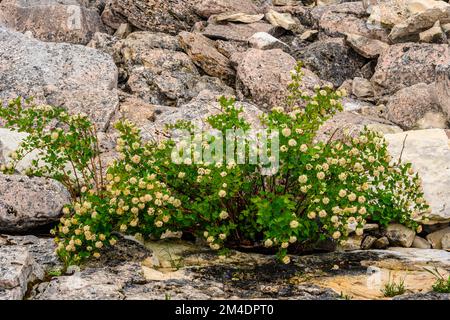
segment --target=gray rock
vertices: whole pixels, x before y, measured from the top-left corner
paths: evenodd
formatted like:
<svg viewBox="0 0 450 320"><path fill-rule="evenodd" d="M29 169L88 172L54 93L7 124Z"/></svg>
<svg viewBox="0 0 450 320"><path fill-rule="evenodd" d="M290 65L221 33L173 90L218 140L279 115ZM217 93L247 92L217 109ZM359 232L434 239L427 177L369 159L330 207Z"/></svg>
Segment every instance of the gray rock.
<svg viewBox="0 0 450 320"><path fill-rule="evenodd" d="M11 29L22 32L30 32L36 38L43 41L76 43L83 44L88 43L95 32L106 32L97 10L85 7L77 0L36 0L32 1L22 0L3 0L0 5L0 24Z"/></svg>
<svg viewBox="0 0 450 320"><path fill-rule="evenodd" d="M444 240L444 236L445 236L450 234L450 227L449 227L439 230L427 235L426 239L430 242L433 249L443 249L443 245L442 240ZM445 240L447 241L448 239L446 238Z"/></svg>
<svg viewBox="0 0 450 320"><path fill-rule="evenodd" d="M441 245L443 250L445 250L450 251L450 232L449 232L443 236L441 240Z"/></svg>
<svg viewBox="0 0 450 320"><path fill-rule="evenodd" d="M352 84L352 94L359 98L368 98L373 97L373 89L372 85L370 81L364 78L358 77L357 77L353 79Z"/></svg>
<svg viewBox="0 0 450 320"><path fill-rule="evenodd" d="M402 225L398 224L389 224L385 231L385 235L389 240L389 241L392 246L399 246L408 248L411 247L415 237L415 231L408 228Z"/></svg>
<svg viewBox="0 0 450 320"><path fill-rule="evenodd" d="M325 79L333 83L334 87L339 87L347 79L352 79L356 76L360 76L360 69L366 64L366 60L347 46L342 38L331 38L321 41L314 42L298 53L298 58L303 61L306 67L317 74L321 79Z"/></svg>
<svg viewBox="0 0 450 320"><path fill-rule="evenodd" d="M412 244L412 248L425 249L431 249L431 245L427 240L416 235Z"/></svg>
<svg viewBox="0 0 450 320"><path fill-rule="evenodd" d="M128 22L139 29L148 31L169 33L174 35L182 31L189 31L191 28L200 18L195 12L194 1L170 0L112 0L110 9L114 12L126 18Z"/></svg>
<svg viewBox="0 0 450 320"><path fill-rule="evenodd" d="M0 231L5 232L22 232L57 221L61 215L61 212L64 205L70 203L70 195L66 189L59 183L55 181L43 178L30 178L26 176L12 175L11 176L0 174Z"/></svg>
<svg viewBox="0 0 450 320"><path fill-rule="evenodd" d="M0 99L13 99L19 96L28 97L33 97L35 103L62 106L72 113L86 113L94 122L100 130L105 130L109 123L110 118L117 108L118 98L116 90L117 82L117 68L111 58L106 54L93 49L75 45L65 44L46 43L31 39L20 33L11 31L0 27L0 60L4 61L0 78Z"/></svg>
<svg viewBox="0 0 450 320"><path fill-rule="evenodd" d="M398 296L393 298L393 300L446 300L446 301L450 300L450 294L448 293L439 293L431 291L430 292L424 293L419 293L409 294Z"/></svg>
<svg viewBox="0 0 450 320"><path fill-rule="evenodd" d="M388 247L389 245L389 240L388 238L384 236L376 240L373 244L373 248L378 249L384 249Z"/></svg>
<svg viewBox="0 0 450 320"><path fill-rule="evenodd" d="M371 249L374 244L377 240L377 238L369 235L365 237L361 245L361 249L366 250Z"/></svg>
<svg viewBox="0 0 450 320"><path fill-rule="evenodd" d="M434 100L440 107L446 116L448 121L450 121L450 63L444 64L436 66L436 73L437 73L436 77L435 88L433 92L434 96Z"/></svg>

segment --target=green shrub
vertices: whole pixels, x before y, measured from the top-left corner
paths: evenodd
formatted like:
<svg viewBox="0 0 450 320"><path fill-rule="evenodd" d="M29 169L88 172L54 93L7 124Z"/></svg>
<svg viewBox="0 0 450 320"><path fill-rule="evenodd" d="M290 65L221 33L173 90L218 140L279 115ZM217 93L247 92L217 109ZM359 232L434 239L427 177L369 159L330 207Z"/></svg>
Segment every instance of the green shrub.
<svg viewBox="0 0 450 320"><path fill-rule="evenodd" d="M313 142L320 126L342 108L339 100L343 93L329 88L316 88L314 95L300 91L301 69L300 64L293 73L285 108L278 107L261 117L261 124L270 132L279 133L279 147L270 141L266 148L278 147L268 155L269 163L259 164L217 161L207 162L185 161L178 163L171 161L174 153L180 157L179 143L174 139L146 142L141 139L139 129L127 119L114 125L120 134L117 144L118 158L108 167L104 178L98 160L99 151L94 127L85 116L69 116L60 108L40 107L23 108L18 100L0 110L0 118L6 119L6 126L32 134L14 156L17 162L31 149L41 149L45 168L40 170L37 162L28 174L49 176L62 182L75 194L74 203L66 207L60 225L54 230L59 254L66 263L77 263L90 256L99 257L102 248L115 243L114 231L130 234L158 237L168 230L190 233L202 238L215 250L223 251L226 247L244 244L260 244L278 249L277 256L285 263L289 263L288 249L296 245L304 245L327 239L343 242L348 235L348 224L355 225L357 234L362 234L364 223L371 221L385 225L391 222L398 222L415 229L420 226L412 219L429 209L423 198L420 178L411 170L411 165L393 162L388 153L386 143L381 135L367 130L355 139L347 135L342 141ZM206 119L207 124L225 137L227 130L247 130L252 127L242 116L243 110L236 106L233 99L220 98L221 112ZM206 137L200 144L200 151L220 155L219 149L226 153L227 138L223 149L211 148L218 140L215 134ZM181 121L169 128L194 132L196 128L192 123ZM199 144L183 144L195 158ZM272 170L275 157L280 165L271 175L262 174L263 170ZM71 172L65 171L68 163L74 168ZM5 169L13 172L13 165ZM250 147L245 147L246 152L250 153Z"/></svg>

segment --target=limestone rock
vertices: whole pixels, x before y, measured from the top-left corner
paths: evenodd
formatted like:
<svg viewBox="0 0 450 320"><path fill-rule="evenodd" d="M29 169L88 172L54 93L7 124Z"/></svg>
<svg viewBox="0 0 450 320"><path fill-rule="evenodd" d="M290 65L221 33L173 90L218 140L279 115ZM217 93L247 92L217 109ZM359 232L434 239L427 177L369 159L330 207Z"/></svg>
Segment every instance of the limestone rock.
<svg viewBox="0 0 450 320"><path fill-rule="evenodd" d="M342 38L332 38L321 41L318 41L311 44L302 50L299 54L300 61L303 61L306 67L317 74L321 79L325 79L333 83L334 87L338 87L347 79L351 79L358 75L360 70L366 62L364 58L357 54L350 48L347 46Z"/></svg>
<svg viewBox="0 0 450 320"><path fill-rule="evenodd" d="M213 41L198 33L181 32L179 35L180 42L182 47L196 65L200 67L206 74L219 78L226 82L232 82L235 76L235 72L231 67L229 59L223 55L214 47L214 43Z"/></svg>
<svg viewBox="0 0 450 320"><path fill-rule="evenodd" d="M366 13L361 1L357 2L351 2L315 8L311 10L311 15L313 20L317 21L319 27L326 35L334 37L339 36L345 36L345 34L350 33L360 35L372 39L380 40L384 42L388 42L388 33L382 26L374 26L368 27L365 17Z"/></svg>
<svg viewBox="0 0 450 320"><path fill-rule="evenodd" d="M431 245L427 240L416 235L412 244L412 248L425 249L431 249Z"/></svg>
<svg viewBox="0 0 450 320"><path fill-rule="evenodd" d="M424 83L429 84L435 81L436 73L436 65L441 64L450 63L449 45L405 43L403 44L396 44L389 47L380 57L372 79L375 87L375 93L379 95L392 94L400 89L420 83Z"/></svg>
<svg viewBox="0 0 450 320"><path fill-rule="evenodd" d="M259 14L253 15L239 12L237 13L225 13L217 15L211 16L211 20L216 23L221 22L233 22L248 23L252 23L257 22L263 19L264 18L264 14Z"/></svg>
<svg viewBox="0 0 450 320"><path fill-rule="evenodd" d="M408 228L400 224L390 224L386 229L385 234L389 241L392 246L399 246L408 248L411 247L415 237L415 231Z"/></svg>
<svg viewBox="0 0 450 320"><path fill-rule="evenodd" d="M218 40L239 41L245 42L253 35L258 32L264 32L268 33L272 35L276 34L276 28L270 24L265 22L254 22L256 23L244 24L229 23L223 24L218 24L210 23L200 31L205 36L214 40Z"/></svg>
<svg viewBox="0 0 450 320"><path fill-rule="evenodd" d="M387 119L395 123L406 130L410 130L416 128L419 122L427 113L432 112L439 113L439 107L433 102L433 94L434 84L419 83L409 87L401 89L389 98L386 108L387 111L386 116ZM436 126L441 125L441 123L437 121Z"/></svg>
<svg viewBox="0 0 450 320"><path fill-rule="evenodd" d="M359 77L357 77L353 79L352 84L352 94L359 98L366 98L373 97L373 88L371 83L369 80Z"/></svg>
<svg viewBox="0 0 450 320"><path fill-rule="evenodd" d="M430 205L432 211L429 217L429 223L444 222L450 221L450 191L448 187L450 174L450 155L449 140L445 130L439 129L430 129L426 130L409 131L401 133L384 135L389 143L389 150L394 160L399 158L405 140L405 146L401 160L411 162L414 170L418 172L422 179L425 198Z"/></svg>
<svg viewBox="0 0 450 320"><path fill-rule="evenodd" d="M220 14L225 13L243 13L255 15L259 12L255 4L250 0L199 0L195 5L195 12L199 15L205 18L208 18L212 15Z"/></svg>
<svg viewBox="0 0 450 320"><path fill-rule="evenodd" d="M59 183L52 180L41 178L30 178L26 176L14 175L9 176L0 174L0 231L5 232L19 232L28 230L57 221L61 215L63 206L70 203L70 195L64 187Z"/></svg>
<svg viewBox="0 0 450 320"><path fill-rule="evenodd" d="M447 228L439 230L427 235L427 240L430 242L433 249L443 249L443 243L441 242L445 239L444 244L445 245L447 245L448 237L449 233L450 235L450 227L447 227ZM445 236L447 236L447 238L444 239L444 235ZM448 250L448 247L444 248Z"/></svg>
<svg viewBox="0 0 450 320"><path fill-rule="evenodd" d="M99 130L105 130L109 123L110 118L117 108L118 98L116 90L117 82L117 68L109 55L96 50L80 46L65 44L46 43L31 39L22 34L5 29L0 26L0 60L4 61L0 75L0 99L11 99L20 96L34 98L34 102L38 104L47 104L64 107L71 113L86 113L93 121Z"/></svg>
<svg viewBox="0 0 450 320"><path fill-rule="evenodd" d="M0 5L0 24L8 28L21 32L31 32L34 37L43 41L76 43L83 44L87 44L95 32L106 32L105 28L96 10L82 6L78 0L36 0L32 1L22 0L3 0Z"/></svg>
<svg viewBox="0 0 450 320"><path fill-rule="evenodd" d="M420 42L431 43L437 43L444 44L448 43L448 40L446 34L443 30L440 24L439 20L438 20L433 27L427 30L422 32L419 34L419 38Z"/></svg>
<svg viewBox="0 0 450 320"><path fill-rule="evenodd" d="M275 49L284 49L288 48L288 45L269 34L264 32L258 32L251 36L248 41L251 46L256 49L266 50Z"/></svg>
<svg viewBox="0 0 450 320"><path fill-rule="evenodd" d="M369 235L365 237L361 245L361 249L366 250L370 249L374 244L377 240L377 238Z"/></svg>
<svg viewBox="0 0 450 320"><path fill-rule="evenodd" d="M369 59L376 58L388 49L389 45L386 43L378 40L367 38L367 37L355 34L346 34L346 43L350 45L355 51L364 57Z"/></svg>
<svg viewBox="0 0 450 320"><path fill-rule="evenodd" d="M408 11L412 11L416 10L416 13L412 14L405 20L395 25L392 29L389 38L394 42L405 41L409 41L417 39L419 33L431 28L438 20L442 23L446 23L450 22L450 5L442 1L433 1L428 0L424 1L410 1Z"/></svg>
<svg viewBox="0 0 450 320"><path fill-rule="evenodd" d="M272 10L269 10L265 15L266 20L268 21L273 25L277 27L282 27L283 29L295 32L299 32L303 29L299 21L292 17L292 15L288 13L280 13L276 11Z"/></svg>

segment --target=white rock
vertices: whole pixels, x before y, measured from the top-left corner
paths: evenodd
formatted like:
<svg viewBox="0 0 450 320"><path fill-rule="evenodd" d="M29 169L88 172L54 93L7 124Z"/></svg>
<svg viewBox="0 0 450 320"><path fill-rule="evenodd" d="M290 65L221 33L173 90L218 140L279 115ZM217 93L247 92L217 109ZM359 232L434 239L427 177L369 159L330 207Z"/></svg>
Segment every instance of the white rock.
<svg viewBox="0 0 450 320"><path fill-rule="evenodd" d="M253 36L249 38L249 43L253 48L265 50L274 49L280 48L280 49L288 47L286 46L288 45L269 34L265 32L258 32L253 35Z"/></svg>
<svg viewBox="0 0 450 320"><path fill-rule="evenodd" d="M408 131L395 134L390 134L384 135L389 143L389 150L394 160L398 159L402 150L403 142L407 136L402 156L402 160L412 162L414 170L418 171L422 179L425 197L430 205L432 211L429 223L444 222L450 221L450 153L449 140L444 130L440 129L427 129L429 130Z"/></svg>

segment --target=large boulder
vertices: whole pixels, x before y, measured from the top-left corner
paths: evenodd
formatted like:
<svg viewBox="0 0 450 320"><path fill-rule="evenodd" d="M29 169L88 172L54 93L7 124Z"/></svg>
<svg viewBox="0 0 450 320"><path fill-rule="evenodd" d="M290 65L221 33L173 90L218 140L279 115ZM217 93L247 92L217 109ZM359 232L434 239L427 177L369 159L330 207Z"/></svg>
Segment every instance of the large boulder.
<svg viewBox="0 0 450 320"><path fill-rule="evenodd" d="M0 99L14 99L20 96L34 98L34 102L38 104L47 104L64 107L71 113L86 113L94 122L99 130L105 130L109 124L109 120L116 109L118 104L118 98L116 90L117 82L117 68L109 55L93 49L77 45L48 43L29 38L22 34L0 27L0 59L2 63L0 70Z"/></svg>
<svg viewBox="0 0 450 320"><path fill-rule="evenodd" d="M85 44L89 42L95 32L104 32L105 28L96 9L87 8L80 4L80 0L36 0L32 1L24 0L5 0L0 3L0 25L22 32L30 32L34 37L43 41L61 42L65 42Z"/></svg>
<svg viewBox="0 0 450 320"><path fill-rule="evenodd" d="M22 232L52 223L58 220L62 213L62 207L70 202L71 198L69 192L59 183L53 180L42 178L32 178L20 175L6 175L0 174L0 232Z"/></svg>
<svg viewBox="0 0 450 320"><path fill-rule="evenodd" d="M429 128L422 128L422 129L435 128L446 128L446 123L445 118L440 111L440 109L433 99L434 82L433 84L420 83L409 87L401 89L390 97L386 106L386 118L401 127L405 130L409 130L419 128L424 125ZM428 118L437 120L433 122L428 121Z"/></svg>
<svg viewBox="0 0 450 320"><path fill-rule="evenodd" d="M389 150L393 158L397 160L402 153L402 160L411 162L414 170L418 172L422 180L425 199L430 205L432 211L424 222L429 224L446 222L450 221L450 188L447 187L450 185L450 154L449 139L445 131L441 129L430 129L426 130L409 131L401 133L384 135L389 143Z"/></svg>
<svg viewBox="0 0 450 320"><path fill-rule="evenodd" d="M227 82L233 82L235 76L235 72L230 63L229 59L219 52L215 47L213 41L198 33L181 32L179 35L181 45L185 51L196 65L200 67L205 73L211 76L219 78Z"/></svg>
<svg viewBox="0 0 450 320"><path fill-rule="evenodd" d="M436 75L436 65L450 63L450 51L448 45L432 44L405 43L403 44L396 44L389 47L380 57L373 76L371 80L374 83L376 95L386 95L394 93L400 89L420 83L424 83L429 84L435 81Z"/></svg>
<svg viewBox="0 0 450 320"><path fill-rule="evenodd" d="M323 41L317 41L308 46L300 52L299 57L301 61L303 61L306 67L317 74L321 79L325 79L331 82L336 87L341 86L344 81L348 79L352 79L356 76L359 76L361 68L365 65L366 60L345 44L344 38L331 38Z"/></svg>
<svg viewBox="0 0 450 320"><path fill-rule="evenodd" d="M196 1L172 0L112 0L110 9L114 12L126 18L128 22L139 29L156 32L162 32L172 34L176 34L181 31L188 31L200 18L195 12L194 5Z"/></svg>
<svg viewBox="0 0 450 320"><path fill-rule="evenodd" d="M291 76L290 72L295 68L296 62L294 58L280 49L266 50L250 49L240 57L237 69L237 85L238 95L241 100L246 97L262 108L265 109L279 105L283 105L287 94L288 85L291 80ZM307 69L303 69L304 75L302 85L304 90L312 90L315 85L323 85L322 81L311 71Z"/></svg>

